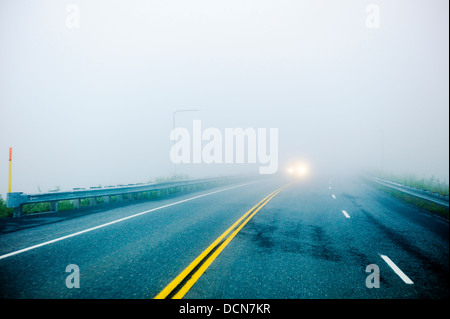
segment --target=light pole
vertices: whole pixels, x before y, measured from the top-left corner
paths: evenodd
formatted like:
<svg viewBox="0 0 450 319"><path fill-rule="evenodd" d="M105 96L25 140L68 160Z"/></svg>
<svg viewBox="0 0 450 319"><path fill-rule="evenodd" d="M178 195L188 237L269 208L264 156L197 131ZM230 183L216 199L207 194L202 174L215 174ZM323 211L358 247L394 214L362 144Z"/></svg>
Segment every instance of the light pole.
<svg viewBox="0 0 450 319"><path fill-rule="evenodd" d="M173 113L173 132L175 128L175 121L176 115L177 113L186 112L193 112L200 111L197 109L178 109L180 110L175 110ZM174 175L176 175L176 163L174 163ZM173 147L175 144L175 140L173 140Z"/></svg>

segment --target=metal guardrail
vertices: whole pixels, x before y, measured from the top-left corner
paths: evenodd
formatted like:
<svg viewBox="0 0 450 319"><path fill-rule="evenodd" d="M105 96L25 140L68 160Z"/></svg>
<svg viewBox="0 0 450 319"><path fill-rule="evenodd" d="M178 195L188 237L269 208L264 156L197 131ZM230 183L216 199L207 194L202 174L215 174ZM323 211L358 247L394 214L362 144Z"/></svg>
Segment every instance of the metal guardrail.
<svg viewBox="0 0 450 319"><path fill-rule="evenodd" d="M147 193L148 195L152 191L157 191L159 195L169 195L169 189L181 188L181 191L190 190L194 187L206 188L212 186L217 186L221 184L235 182L244 178L243 176L233 176L229 177L208 178L200 179L173 181L160 183L142 184L112 187L110 186L102 188L94 187L88 190L82 189L75 189L72 191L63 191L33 194L26 194L22 192L15 192L7 193L7 197L6 201L7 207L14 208L14 217L19 217L23 215L23 205L36 203L49 202L51 207L51 212L58 212L58 201L72 200L75 209L80 209L80 199L90 198L90 206L96 205L96 198L102 197L107 204L110 203L111 196L116 196L116 202L123 202L123 195L128 195L128 199L133 199L135 195Z"/></svg>
<svg viewBox="0 0 450 319"><path fill-rule="evenodd" d="M442 206L449 207L449 196L445 196L440 194L416 188L402 184L397 183L368 175L365 175L365 177L377 183L382 185L399 191L431 202L435 203Z"/></svg>

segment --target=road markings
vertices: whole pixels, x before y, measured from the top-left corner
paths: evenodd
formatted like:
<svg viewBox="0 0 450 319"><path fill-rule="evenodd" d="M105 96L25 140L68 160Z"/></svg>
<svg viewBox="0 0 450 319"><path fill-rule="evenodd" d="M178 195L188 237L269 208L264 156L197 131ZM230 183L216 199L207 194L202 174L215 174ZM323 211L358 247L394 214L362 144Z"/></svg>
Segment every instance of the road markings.
<svg viewBox="0 0 450 319"><path fill-rule="evenodd" d="M403 273L400 269L390 258L385 255L380 255L383 259L394 271L406 284L413 284L413 282L407 275Z"/></svg>
<svg viewBox="0 0 450 319"><path fill-rule="evenodd" d="M181 299L197 281L216 258L243 227L247 224L250 219L275 196L290 185L290 183L276 190L267 196L243 215L229 228L220 236L205 250L185 269L162 290L154 299L162 299L166 298ZM231 232L232 232L226 239L224 238Z"/></svg>
<svg viewBox="0 0 450 319"><path fill-rule="evenodd" d="M336 197L333 193L332 196L331 194L332 198L336 199Z"/></svg>
<svg viewBox="0 0 450 319"><path fill-rule="evenodd" d="M0 256L0 260L9 257L25 252L47 245L73 237L98 229L114 224L146 214L155 211L172 206L203 197L215 194L221 192L255 183L256 182L251 182L229 187L215 191L200 195L189 198L182 200L169 204L161 206L148 210L119 219L106 223L87 229L64 236L51 240L25 248L5 254Z"/></svg>
<svg viewBox="0 0 450 319"><path fill-rule="evenodd" d="M342 210L342 212L346 218L350 218L349 214L344 210Z"/></svg>

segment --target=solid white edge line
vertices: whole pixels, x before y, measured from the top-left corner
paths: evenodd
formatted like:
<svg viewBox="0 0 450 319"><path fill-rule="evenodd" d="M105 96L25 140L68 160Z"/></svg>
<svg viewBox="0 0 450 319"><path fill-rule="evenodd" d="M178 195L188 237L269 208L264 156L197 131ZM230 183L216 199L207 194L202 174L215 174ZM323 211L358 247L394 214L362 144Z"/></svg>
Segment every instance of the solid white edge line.
<svg viewBox="0 0 450 319"><path fill-rule="evenodd" d="M342 212L346 218L350 218L349 214L344 210L342 210Z"/></svg>
<svg viewBox="0 0 450 319"><path fill-rule="evenodd" d="M380 255L383 259L394 271L406 284L413 284L413 282L407 275L403 273L400 269L388 256L384 255Z"/></svg>
<svg viewBox="0 0 450 319"><path fill-rule="evenodd" d="M258 181L253 181L255 182L246 183L230 187L223 189L200 195L179 201L169 204L161 206L148 210L138 213L103 224L87 229L64 236L51 240L38 244L5 254L0 256L0 260L12 256L35 249L53 243L85 233L101 228L133 218L144 214L165 208L172 206L192 200L217 193L235 188L241 187L247 185L257 182Z"/></svg>

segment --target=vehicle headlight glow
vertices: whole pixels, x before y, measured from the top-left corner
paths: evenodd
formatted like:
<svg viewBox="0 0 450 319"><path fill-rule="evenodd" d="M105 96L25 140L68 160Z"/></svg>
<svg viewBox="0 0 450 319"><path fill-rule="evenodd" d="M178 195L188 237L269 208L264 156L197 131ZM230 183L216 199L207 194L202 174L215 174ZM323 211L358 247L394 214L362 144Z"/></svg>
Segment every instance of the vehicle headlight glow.
<svg viewBox="0 0 450 319"><path fill-rule="evenodd" d="M289 174L290 175L301 176L305 176L309 174L309 166L305 163L297 163L288 167L287 171Z"/></svg>
<svg viewBox="0 0 450 319"><path fill-rule="evenodd" d="M298 174L302 175L306 175L308 170L307 171L307 167L306 166L302 164L303 165L299 165L297 168L297 170Z"/></svg>

